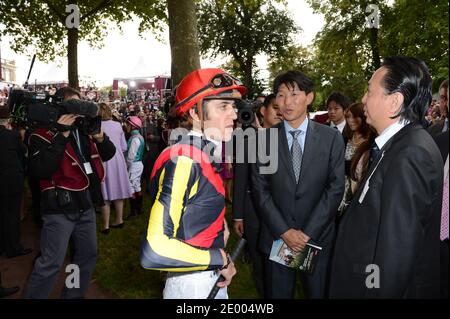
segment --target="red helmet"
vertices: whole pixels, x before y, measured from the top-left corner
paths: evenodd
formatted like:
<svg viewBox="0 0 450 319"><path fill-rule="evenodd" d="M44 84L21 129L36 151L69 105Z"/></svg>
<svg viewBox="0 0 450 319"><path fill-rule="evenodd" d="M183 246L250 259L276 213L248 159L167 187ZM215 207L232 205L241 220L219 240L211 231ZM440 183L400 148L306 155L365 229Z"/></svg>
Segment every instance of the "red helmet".
<svg viewBox="0 0 450 319"><path fill-rule="evenodd" d="M141 119L137 116L131 116L127 118L127 122L131 124L134 127L139 129L142 128L142 123Z"/></svg>
<svg viewBox="0 0 450 319"><path fill-rule="evenodd" d="M211 68L207 69L201 69L194 71L189 74L181 81L176 90L175 103L176 114L181 115L188 111L193 106L197 104L201 100L205 98L231 98L236 99L238 97L232 93L227 93L223 91L227 91L238 90L242 97L246 92L246 88L243 86L242 82L220 69L216 68Z"/></svg>

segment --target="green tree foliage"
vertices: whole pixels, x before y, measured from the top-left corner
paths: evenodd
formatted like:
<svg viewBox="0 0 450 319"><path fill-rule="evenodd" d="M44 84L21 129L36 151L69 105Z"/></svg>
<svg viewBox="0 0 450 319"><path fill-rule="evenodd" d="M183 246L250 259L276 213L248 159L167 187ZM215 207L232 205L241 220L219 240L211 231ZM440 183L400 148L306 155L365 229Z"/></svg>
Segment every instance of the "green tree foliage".
<svg viewBox="0 0 450 319"><path fill-rule="evenodd" d="M367 6L374 2L369 0L340 1L328 0L307 0L315 12L323 14L325 18L325 24L322 30L317 34L312 52L311 64L314 70L314 77L319 80L317 84L317 95L323 97L315 100L316 107L324 108L323 101L333 91L338 90L349 96L354 101L360 101L367 86L367 82L375 69L379 67L380 60L385 56L398 55L405 55L418 57L424 60L429 67L434 80L434 89L438 86L441 79L448 77L448 1L396 0L392 5L388 5L388 1L377 1L379 16L379 28L369 28L367 17L371 12L366 12Z"/></svg>
<svg viewBox="0 0 450 319"><path fill-rule="evenodd" d="M285 1L263 0L204 0L198 3L198 28L201 54L209 54L212 58L222 55L231 57L235 65L242 75L242 79L248 89L248 97L252 97L260 89L255 81L255 57L259 54L266 54L271 57L281 54L292 41L291 35L300 30L286 10L278 9L274 3L278 2L285 3Z"/></svg>
<svg viewBox="0 0 450 319"><path fill-rule="evenodd" d="M127 93L127 88L125 87L119 87L119 96L122 98L126 97Z"/></svg>
<svg viewBox="0 0 450 319"><path fill-rule="evenodd" d="M302 46L298 46L292 45L287 48L282 55L278 55L273 58L269 60L268 66L268 70L270 75L269 79L269 83L272 83L276 76L280 74L289 70L299 70L310 76L313 71L311 50Z"/></svg>
<svg viewBox="0 0 450 319"><path fill-rule="evenodd" d="M361 99L367 84L367 80L375 69L379 67L379 46L380 36L377 29L368 27L367 18L370 12L366 13L366 8L374 1L366 0L344 1L330 1L307 0L315 12L323 14L325 19L324 28L318 33L314 42L314 53L313 62L315 71L319 80L316 84L321 97L314 102L317 107L322 109L326 106L322 103L332 91L339 91L350 97L354 102ZM387 7L385 1L377 1L380 22Z"/></svg>
<svg viewBox="0 0 450 319"><path fill-rule="evenodd" d="M260 71L255 65L252 69L252 76L253 82L252 89L253 95L261 94L265 91L268 85L260 75ZM234 59L230 57L230 59L219 67L228 72L239 79L244 79L245 75L244 71Z"/></svg>
<svg viewBox="0 0 450 319"><path fill-rule="evenodd" d="M304 47L300 45L293 45L288 47L284 53L269 60L268 66L270 90L272 91L273 82L277 75L278 75L289 70L297 70L301 71L311 78L316 86L320 83L321 79L320 74L316 71L313 57L313 52L312 48ZM324 97L321 90L315 90L315 99L314 99L311 111L319 109L326 97Z"/></svg>
<svg viewBox="0 0 450 319"><path fill-rule="evenodd" d="M10 35L13 40L11 47L16 53L36 53L38 58L45 62L53 60L58 56L68 56L68 77L70 86L78 87L77 54L77 45L79 40L85 40L93 47L102 47L102 39L107 35L109 23L113 21L120 30L122 23L135 17L140 18L139 30L140 34L149 29L160 29L159 21L166 19L166 6L164 1L150 0L125 0L121 1L109 0L73 0L69 1L63 0L43 0L39 1L27 0L1 0L0 5L0 23L2 27L0 35ZM68 3L78 5L80 13L80 24L79 29L66 27L66 19L72 12L66 12L66 7Z"/></svg>
<svg viewBox="0 0 450 319"><path fill-rule="evenodd" d="M383 37L382 42L384 55L401 55L417 57L425 61L433 77L433 89L437 91L441 81L449 77L449 2L445 0L430 1L410 0L397 0L391 10L386 14L385 19L386 24L383 28Z"/></svg>

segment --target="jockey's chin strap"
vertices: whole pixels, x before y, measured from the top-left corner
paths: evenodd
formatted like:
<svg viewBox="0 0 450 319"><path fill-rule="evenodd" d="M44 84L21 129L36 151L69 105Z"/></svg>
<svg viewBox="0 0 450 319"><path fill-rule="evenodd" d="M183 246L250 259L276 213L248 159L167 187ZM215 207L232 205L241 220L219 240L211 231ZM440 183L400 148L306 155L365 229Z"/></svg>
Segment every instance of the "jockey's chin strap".
<svg viewBox="0 0 450 319"><path fill-rule="evenodd" d="M202 99L198 101L197 104L198 115L200 120L201 130L202 134L204 134L204 125L203 108L203 101Z"/></svg>

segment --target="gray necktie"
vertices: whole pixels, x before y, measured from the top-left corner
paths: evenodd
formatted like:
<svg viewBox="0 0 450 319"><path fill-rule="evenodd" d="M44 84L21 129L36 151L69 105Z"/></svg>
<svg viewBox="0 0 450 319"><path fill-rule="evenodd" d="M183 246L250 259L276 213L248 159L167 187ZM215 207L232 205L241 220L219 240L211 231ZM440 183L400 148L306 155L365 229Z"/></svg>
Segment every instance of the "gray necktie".
<svg viewBox="0 0 450 319"><path fill-rule="evenodd" d="M301 132L300 130L292 130L294 131L289 131L293 138L293 144L292 142L291 152L293 168L296 181L297 184L298 182L300 173L302 157L302 150L297 138L298 136Z"/></svg>
<svg viewBox="0 0 450 319"><path fill-rule="evenodd" d="M446 132L449 128L449 121L447 117L444 122L444 123L443 127L442 132Z"/></svg>

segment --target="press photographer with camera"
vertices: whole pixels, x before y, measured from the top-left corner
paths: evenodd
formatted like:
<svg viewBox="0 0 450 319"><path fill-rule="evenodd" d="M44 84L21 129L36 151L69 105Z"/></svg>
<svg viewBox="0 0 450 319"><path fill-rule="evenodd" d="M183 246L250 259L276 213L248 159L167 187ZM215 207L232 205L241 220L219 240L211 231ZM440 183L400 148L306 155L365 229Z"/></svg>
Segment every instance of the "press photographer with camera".
<svg viewBox="0 0 450 319"><path fill-rule="evenodd" d="M239 237L243 237L247 240L247 244L246 248L248 259L252 265L252 273L258 293L260 297L264 296L263 257L258 247L258 239L260 228L261 218L254 198L251 192L251 178L250 174L252 162L250 159L249 149L254 149L248 145L252 143L257 146L257 135L252 139L244 138L243 142L244 160L234 164L235 168L234 172L235 176L233 187L233 228L235 232ZM244 112L245 108L241 109L239 121L244 123L243 127L247 127L256 131L259 129L267 129L281 122L282 116L276 103L274 94L269 94L264 100L262 104L254 102L250 110L254 110L254 114L250 114L247 110L248 115ZM262 119L263 128L258 128L259 120L260 115Z"/></svg>
<svg viewBox="0 0 450 319"><path fill-rule="evenodd" d="M38 179L41 192L41 212L43 223L41 234L41 255L37 258L25 292L25 298L48 298L52 290L64 260L70 238L74 253L70 262L79 267L80 280L78 288L64 288L61 298L83 298L87 289L96 263L97 251L95 212L94 207L104 205L100 185L104 178L103 162L112 158L116 150L113 144L101 130L96 119L97 110L93 109L93 104L83 104L79 91L66 86L56 93L64 99L60 107L66 105L65 110L77 111L77 114L62 114L52 128L36 128L29 139L30 173ZM72 108L66 107L71 104Z"/></svg>

